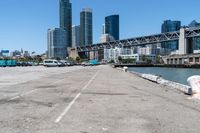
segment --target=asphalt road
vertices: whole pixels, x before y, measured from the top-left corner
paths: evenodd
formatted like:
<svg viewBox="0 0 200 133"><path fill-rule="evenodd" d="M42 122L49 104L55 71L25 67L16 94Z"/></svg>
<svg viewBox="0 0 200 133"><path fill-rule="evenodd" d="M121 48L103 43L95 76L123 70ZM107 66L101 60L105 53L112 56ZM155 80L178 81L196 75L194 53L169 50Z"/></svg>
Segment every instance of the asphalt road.
<svg viewBox="0 0 200 133"><path fill-rule="evenodd" d="M0 80L0 133L186 133L190 132L195 133L200 133L200 102L197 100L189 100L187 95L171 88L166 88L135 76L129 73L127 73L114 69L109 66L98 66L94 67L82 67L60 68L32 68L25 69L21 68L10 68L15 76L7 75L6 81L1 75ZM0 70L0 74L8 70L4 70ZM21 76L17 76L17 73L21 72ZM32 78L30 73L35 74ZM11 80L15 81L13 84Z"/></svg>

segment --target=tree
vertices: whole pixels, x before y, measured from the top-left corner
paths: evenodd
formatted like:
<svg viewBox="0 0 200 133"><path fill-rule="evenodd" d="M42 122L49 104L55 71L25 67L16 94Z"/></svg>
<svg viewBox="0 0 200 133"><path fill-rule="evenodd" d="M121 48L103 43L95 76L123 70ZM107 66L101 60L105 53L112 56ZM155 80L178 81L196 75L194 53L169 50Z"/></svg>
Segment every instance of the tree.
<svg viewBox="0 0 200 133"><path fill-rule="evenodd" d="M147 62L149 64L153 63L152 62L152 59L149 59L148 57Z"/></svg>
<svg viewBox="0 0 200 133"><path fill-rule="evenodd" d="M118 58L119 63L121 63L123 59L122 58L120 55Z"/></svg>
<svg viewBox="0 0 200 133"><path fill-rule="evenodd" d="M126 59L122 59L122 63L125 64L131 64L135 63L136 60L132 58L128 58Z"/></svg>
<svg viewBox="0 0 200 133"><path fill-rule="evenodd" d="M146 55L142 55L142 61L147 61L147 59Z"/></svg>
<svg viewBox="0 0 200 133"><path fill-rule="evenodd" d="M115 63L115 61L113 59L109 62L111 63Z"/></svg>
<svg viewBox="0 0 200 133"><path fill-rule="evenodd" d="M74 62L74 59L72 57L68 57L68 60Z"/></svg>
<svg viewBox="0 0 200 133"><path fill-rule="evenodd" d="M80 56L76 57L76 62L79 63L80 63L81 58L79 57Z"/></svg>
<svg viewBox="0 0 200 133"><path fill-rule="evenodd" d="M35 62L36 61L38 63L42 62L43 60L41 55L37 55L36 58Z"/></svg>
<svg viewBox="0 0 200 133"><path fill-rule="evenodd" d="M156 62L157 64L161 64L161 58L158 54L156 57Z"/></svg>

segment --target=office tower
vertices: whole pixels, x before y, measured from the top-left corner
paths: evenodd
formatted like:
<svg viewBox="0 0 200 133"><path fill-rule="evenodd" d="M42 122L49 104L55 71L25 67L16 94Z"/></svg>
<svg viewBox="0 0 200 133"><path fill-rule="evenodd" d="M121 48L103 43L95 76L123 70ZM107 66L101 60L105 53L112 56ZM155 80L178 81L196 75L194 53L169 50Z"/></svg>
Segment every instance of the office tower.
<svg viewBox="0 0 200 133"><path fill-rule="evenodd" d="M200 37L196 37L192 38L189 38L188 41L188 53L200 53ZM193 20L188 26L190 27L188 28L192 28L199 27L200 25L200 23L196 22L198 21Z"/></svg>
<svg viewBox="0 0 200 133"><path fill-rule="evenodd" d="M177 21L165 20L163 24L162 23L162 27L161 32L163 33L167 32L171 32L180 30L181 26L181 21Z"/></svg>
<svg viewBox="0 0 200 133"><path fill-rule="evenodd" d="M72 45L72 5L69 0L60 0L60 28L64 29L65 31L66 29L67 40L66 38L67 47L71 47Z"/></svg>
<svg viewBox="0 0 200 133"><path fill-rule="evenodd" d="M54 29L48 29L48 50L47 54L48 58L54 58L54 59L58 58L63 59L67 57L67 44L66 42L67 34L65 30L60 28L56 28Z"/></svg>
<svg viewBox="0 0 200 133"><path fill-rule="evenodd" d="M200 22L199 24L196 20L194 20L188 25L190 29L191 28L192 28L200 26Z"/></svg>
<svg viewBox="0 0 200 133"><path fill-rule="evenodd" d="M167 32L171 32L180 30L181 26L181 21L175 21L168 20L164 21L164 22L161 27L161 32L163 33ZM167 52L167 53L173 51L178 50L178 41L172 41L170 42L164 42L161 44L162 48L163 48L168 51Z"/></svg>
<svg viewBox="0 0 200 133"><path fill-rule="evenodd" d="M75 47L80 46L80 26L78 25L79 26L73 25L72 28L72 47Z"/></svg>
<svg viewBox="0 0 200 133"><path fill-rule="evenodd" d="M112 16L107 16L105 19L105 33L111 35L115 40L119 40L119 15L110 15Z"/></svg>
<svg viewBox="0 0 200 133"><path fill-rule="evenodd" d="M85 8L81 11L80 16L80 43L81 41L80 46L85 46L93 44L93 32L92 30L93 26L92 13L92 9L89 8Z"/></svg>
<svg viewBox="0 0 200 133"><path fill-rule="evenodd" d="M106 34L105 31L105 24L103 24L102 27L102 34Z"/></svg>

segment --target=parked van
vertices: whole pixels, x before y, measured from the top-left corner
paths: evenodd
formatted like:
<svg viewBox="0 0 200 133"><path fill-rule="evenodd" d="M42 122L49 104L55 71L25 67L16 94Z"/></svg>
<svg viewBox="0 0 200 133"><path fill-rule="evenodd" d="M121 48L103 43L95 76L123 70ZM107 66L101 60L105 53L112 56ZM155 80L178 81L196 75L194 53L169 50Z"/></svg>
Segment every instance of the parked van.
<svg viewBox="0 0 200 133"><path fill-rule="evenodd" d="M60 63L56 60L50 59L45 60L43 61L43 65L47 67L56 67L61 65L61 63Z"/></svg>

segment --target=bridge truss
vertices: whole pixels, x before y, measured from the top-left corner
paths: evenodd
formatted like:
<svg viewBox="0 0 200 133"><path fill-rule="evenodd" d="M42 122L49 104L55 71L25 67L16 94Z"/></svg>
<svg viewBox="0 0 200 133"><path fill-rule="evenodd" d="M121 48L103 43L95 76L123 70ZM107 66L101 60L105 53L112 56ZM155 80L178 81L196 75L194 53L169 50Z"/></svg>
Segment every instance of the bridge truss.
<svg viewBox="0 0 200 133"><path fill-rule="evenodd" d="M142 46L152 44L154 44L171 41L179 40L180 35L180 31L175 31L177 32L170 32L158 34L146 36L132 38L120 40L114 41L113 42L99 43L82 47L77 47L77 51L79 52L94 51L102 49L108 49L116 47L125 47ZM188 38L196 37L200 36L200 27L197 27L193 28L186 28L185 31L185 37Z"/></svg>

